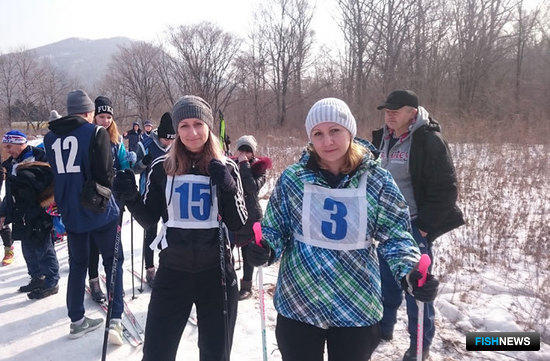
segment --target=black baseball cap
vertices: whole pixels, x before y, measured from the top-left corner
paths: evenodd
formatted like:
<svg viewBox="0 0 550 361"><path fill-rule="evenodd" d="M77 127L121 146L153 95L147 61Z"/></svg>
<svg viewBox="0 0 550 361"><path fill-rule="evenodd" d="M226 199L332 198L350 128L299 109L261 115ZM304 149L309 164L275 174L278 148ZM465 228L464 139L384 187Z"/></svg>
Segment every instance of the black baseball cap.
<svg viewBox="0 0 550 361"><path fill-rule="evenodd" d="M378 111L379 110L386 108L386 109L395 110L399 109L404 106L410 106L416 108L418 107L418 97L413 91L409 90L395 90L390 93L387 98L385 102L377 107Z"/></svg>

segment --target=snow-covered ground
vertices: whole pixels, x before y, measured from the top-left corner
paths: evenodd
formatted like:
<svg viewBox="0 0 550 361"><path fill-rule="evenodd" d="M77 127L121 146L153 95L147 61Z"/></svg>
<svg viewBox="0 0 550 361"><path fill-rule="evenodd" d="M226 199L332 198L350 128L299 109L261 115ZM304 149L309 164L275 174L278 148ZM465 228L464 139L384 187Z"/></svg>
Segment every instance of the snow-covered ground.
<svg viewBox="0 0 550 361"><path fill-rule="evenodd" d="M436 303L436 335L430 352L432 360L550 360L550 346L548 342L549 318L549 305L544 303L545 297L541 297L540 290L548 289L548 285L538 286L532 275L543 277L550 271L546 269L533 269L529 262L518 262L504 266L492 263L484 263L475 267L465 262L453 268L449 264L450 255L462 252L464 244L472 234L465 227L438 239L435 254L434 273L444 277ZM0 360L20 361L65 360L79 361L100 359L103 331L99 329L75 340L68 339L69 323L65 302L68 270L67 248L64 243L56 246L61 276L59 294L40 300L28 300L25 294L18 293L16 288L28 282L26 267L21 253L20 242L15 242L15 263L0 270ZM465 333L472 331L533 331L533 319L539 330L546 330L540 352L468 352L465 348ZM253 298L239 302L238 316L233 345L232 359L238 361L261 360L261 339L258 294L255 290ZM127 271L130 267L131 247L129 216L126 211L122 238L125 257L124 270L125 299L139 322L144 326L151 291L146 285L144 293L136 292L137 299L132 300L132 278ZM373 355L372 360L400 360L408 345L404 302L399 312L393 341L382 343ZM282 360L276 345L275 334L276 312L273 307L272 295L269 291L266 295L267 337L269 360ZM197 328L188 324L181 340L177 360L198 361ZM141 360L141 347L135 348L126 344L119 347L109 346L108 360ZM134 229L134 265L137 270L141 264L142 230L135 222ZM276 282L277 268L276 264L263 270L265 289L271 291ZM93 317L104 317L102 310L86 295L85 302L87 315ZM512 260L522 258L515 247L510 256ZM268 189L275 184L271 178ZM267 201L262 199L264 208Z"/></svg>

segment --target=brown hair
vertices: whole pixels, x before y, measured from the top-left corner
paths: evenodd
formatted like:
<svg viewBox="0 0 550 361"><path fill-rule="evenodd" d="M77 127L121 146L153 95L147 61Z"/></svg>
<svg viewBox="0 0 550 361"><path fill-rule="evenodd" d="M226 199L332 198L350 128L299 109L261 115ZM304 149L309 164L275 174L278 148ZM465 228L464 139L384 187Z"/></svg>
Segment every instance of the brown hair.
<svg viewBox="0 0 550 361"><path fill-rule="evenodd" d="M341 173L348 174L352 172L362 163L364 155L369 151L361 145L353 141L352 139L347 151L345 155L344 154L345 160L344 165L340 171ZM310 143L307 148L307 149L311 156L313 156L317 163L321 166L322 162L321 158L315 150L312 144Z"/></svg>
<svg viewBox="0 0 550 361"><path fill-rule="evenodd" d="M164 162L164 166L166 174L172 176L184 174L188 172L191 167L192 163L195 163L201 173L208 174L208 165L212 159L222 160L223 154L218 141L215 138L214 134L209 129L209 135L201 153L197 154L191 152L190 153L177 135Z"/></svg>
<svg viewBox="0 0 550 361"><path fill-rule="evenodd" d="M114 118L112 118L112 121L110 125L106 130L108 131L110 138L111 143L117 144L117 146L120 142L120 134ZM97 123L94 115L94 118L93 123L97 125Z"/></svg>

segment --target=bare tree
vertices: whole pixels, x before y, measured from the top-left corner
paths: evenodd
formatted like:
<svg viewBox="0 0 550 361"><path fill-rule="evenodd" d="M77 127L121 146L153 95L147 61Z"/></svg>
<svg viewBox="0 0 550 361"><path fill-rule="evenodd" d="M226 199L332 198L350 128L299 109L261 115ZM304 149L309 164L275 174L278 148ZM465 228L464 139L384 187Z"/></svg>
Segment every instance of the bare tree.
<svg viewBox="0 0 550 361"><path fill-rule="evenodd" d="M7 118L7 122L10 128L13 120L12 113L12 107L19 79L17 75L16 65L14 56L11 54L6 54L4 55L0 55L0 101L6 110Z"/></svg>
<svg viewBox="0 0 550 361"><path fill-rule="evenodd" d="M203 22L195 25L183 25L176 28L171 28L168 35L169 41L175 52L172 64L173 75L179 88L179 92L183 94L193 94L201 96L212 105L214 112L224 109L237 85L233 80L235 69L232 65L234 59L239 52L241 41L233 35L208 22Z"/></svg>
<svg viewBox="0 0 550 361"><path fill-rule="evenodd" d="M519 0L517 4L516 35L515 33L516 41L515 78L514 90L515 110L516 114L520 114L520 105L521 85L523 68L523 64L525 56L525 48L528 42L533 40L533 36L536 24L538 19L539 9L536 9L530 12L526 11L523 4L523 0Z"/></svg>
<svg viewBox="0 0 550 361"><path fill-rule="evenodd" d="M457 76L458 84L458 108L460 114L468 114L478 103L476 97L480 91L480 87L490 74L491 66L496 62L504 57L511 48L511 42L504 41L508 36L505 32L505 27L511 19L514 6L511 0L454 0L453 9L456 43L458 52L457 56L458 68Z"/></svg>
<svg viewBox="0 0 550 361"><path fill-rule="evenodd" d="M338 0L338 4L340 11L341 19L339 26L344 36L346 44L346 52L343 58L345 78L345 86L347 97L354 99L354 107L360 118L363 118L362 110L365 99L367 82L373 70L381 45L381 39L375 22L373 7L378 4L378 0Z"/></svg>
<svg viewBox="0 0 550 361"><path fill-rule="evenodd" d="M65 106L65 98L67 94L71 89L71 79L64 73L53 66L47 60L41 63L41 77L37 79L36 85L38 94L38 102L46 109L51 110L55 109L61 111ZM42 121L47 121L46 113Z"/></svg>
<svg viewBox="0 0 550 361"><path fill-rule="evenodd" d="M258 40L265 46L264 50L270 78L270 85L275 95L277 110L277 124L284 125L287 118L288 102L288 95L293 79L295 85L300 83L304 64L310 48L313 34L310 29L311 20L313 15L313 10L305 0L272 0L264 3L259 17L256 24L257 28L257 33L261 40Z"/></svg>
<svg viewBox="0 0 550 361"><path fill-rule="evenodd" d="M114 56L110 65L111 74L109 74L109 78L113 85L121 90L122 94L132 100L137 110L137 114L141 120L150 119L162 99L162 83L158 76L156 65L162 54L160 49L146 42L137 42L130 45L131 46L121 48L118 54Z"/></svg>

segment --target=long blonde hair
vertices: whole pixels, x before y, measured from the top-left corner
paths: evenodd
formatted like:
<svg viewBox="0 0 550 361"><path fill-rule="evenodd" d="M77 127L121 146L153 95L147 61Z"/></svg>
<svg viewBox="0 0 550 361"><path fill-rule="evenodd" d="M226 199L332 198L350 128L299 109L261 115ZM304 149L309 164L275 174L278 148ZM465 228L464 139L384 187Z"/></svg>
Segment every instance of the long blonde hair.
<svg viewBox="0 0 550 361"><path fill-rule="evenodd" d="M215 138L213 132L209 130L208 138L204 146L202 151L198 154L193 153L188 150L177 135L164 162L164 166L166 174L172 176L186 174L194 163L196 165L201 173L208 174L208 165L212 159L216 159L221 160L223 157L223 152L220 147L219 143Z"/></svg>
<svg viewBox="0 0 550 361"><path fill-rule="evenodd" d="M343 166L340 172L344 174L348 174L354 171L362 163L364 155L368 152L363 146L355 142L351 138L351 142L345 155L345 161ZM323 165L320 157L316 151L311 143L306 147L311 156L313 156L319 166Z"/></svg>
<svg viewBox="0 0 550 361"><path fill-rule="evenodd" d="M113 116L110 126L106 128L109 134L111 143L119 145L120 141L120 134L118 130L118 128L115 121ZM97 125L96 119L94 115L94 118L93 123Z"/></svg>

